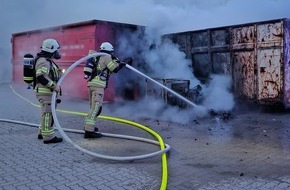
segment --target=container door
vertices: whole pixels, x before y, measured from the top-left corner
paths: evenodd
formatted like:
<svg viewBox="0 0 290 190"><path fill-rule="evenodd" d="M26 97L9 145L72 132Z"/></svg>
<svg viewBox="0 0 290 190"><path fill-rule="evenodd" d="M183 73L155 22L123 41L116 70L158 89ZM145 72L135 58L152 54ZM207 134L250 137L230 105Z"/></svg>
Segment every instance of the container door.
<svg viewBox="0 0 290 190"><path fill-rule="evenodd" d="M244 98L250 100L254 100L256 97L256 90L255 86L256 82L255 75L254 69L255 71L254 56L254 51L243 51L239 52L234 52L233 55L233 73L234 89L235 95L236 95L241 98Z"/></svg>
<svg viewBox="0 0 290 190"><path fill-rule="evenodd" d="M258 79L258 101L264 101L266 102L279 97L281 94L282 89L281 82L281 71L280 67L281 55L281 50L279 49L267 49L263 50L258 50L257 54L258 72L257 71Z"/></svg>
<svg viewBox="0 0 290 190"><path fill-rule="evenodd" d="M235 95L241 98L249 100L255 100L257 92L256 85L255 69L256 65L255 60L255 46L256 42L255 35L255 28L253 24L249 26L243 26L232 28L231 32L232 48L232 55L233 73L232 73L234 85L234 89Z"/></svg>
<svg viewBox="0 0 290 190"><path fill-rule="evenodd" d="M211 38L211 47L209 48L211 52L211 54L212 72L216 74L224 74L230 76L232 76L232 70L231 61L230 56L231 58L230 49L230 33L228 29L220 29L218 30L211 30L210 34Z"/></svg>
<svg viewBox="0 0 290 190"><path fill-rule="evenodd" d="M194 53L196 54L192 54L192 60L193 70L195 77L196 77L203 82L205 82L209 77L211 73L211 69L212 71L210 64L210 57L208 53Z"/></svg>
<svg viewBox="0 0 290 190"><path fill-rule="evenodd" d="M232 68L230 60L230 53L228 52L217 52L213 53L212 53L213 73L220 74L224 74L228 76L232 76Z"/></svg>
<svg viewBox="0 0 290 190"><path fill-rule="evenodd" d="M172 37L172 42L178 44L180 49L180 50L184 52L186 56L186 58L191 60L191 37L190 33L184 33L180 34L176 34L173 36Z"/></svg>
<svg viewBox="0 0 290 190"><path fill-rule="evenodd" d="M269 104L277 103L281 102L282 98L283 87L282 72L283 65L282 61L283 43L282 32L282 22L272 23L262 24L257 26L257 73L258 95L257 100L262 103Z"/></svg>
<svg viewBox="0 0 290 190"><path fill-rule="evenodd" d="M192 33L191 38L191 42L192 50L191 48L192 58L192 64L193 72L195 76L196 77L203 82L205 82L209 77L211 72L210 55L208 50L209 48L209 32L207 31L199 31L201 32L196 32Z"/></svg>

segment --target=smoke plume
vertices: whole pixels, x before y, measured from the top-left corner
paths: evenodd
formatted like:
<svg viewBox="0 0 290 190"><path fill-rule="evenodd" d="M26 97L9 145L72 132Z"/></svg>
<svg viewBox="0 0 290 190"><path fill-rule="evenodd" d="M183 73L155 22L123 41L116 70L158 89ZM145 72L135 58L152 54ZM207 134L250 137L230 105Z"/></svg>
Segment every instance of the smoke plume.
<svg viewBox="0 0 290 190"><path fill-rule="evenodd" d="M94 19L143 25L149 28L145 30L145 35L140 37L138 34L123 36L120 41L120 49L127 50L119 53L123 56L139 55L134 58L145 65L138 65L139 68L151 77L168 78L181 78L190 80L191 88L200 83L193 75L190 66L190 61L185 58L185 54L179 50L179 47L169 41L163 41L160 36L167 33L186 31L223 26L267 20L281 18L290 18L289 5L289 0L256 0L254 4L252 0L245 0L241 1L237 0L182 0L184 1L170 0L165 1L159 0L150 0L142 1L128 0L118 1L112 0L102 1L88 0L84 1L72 0L68 1L64 0L60 0L56 2L48 0L39 1L37 0L2 0L0 4L0 35L1 39L0 48L0 83L6 82L10 82L12 74L11 71L11 34L28 30L44 28ZM206 98L202 101L204 106L220 110L228 110L232 109L234 105L233 98L228 89L231 81L224 76L212 76L213 79L209 86L204 86L202 91ZM177 115L182 115L181 118L176 118L177 121L184 120L185 114L179 114L185 110L180 110L176 108L167 108L164 104L153 101L150 103L155 106L143 106L140 101L140 107L147 107L147 113L155 113L165 119L169 119L172 114ZM134 79L134 74L127 71L126 72ZM222 101L217 101L219 97L223 97ZM153 110L159 110L158 114Z"/></svg>

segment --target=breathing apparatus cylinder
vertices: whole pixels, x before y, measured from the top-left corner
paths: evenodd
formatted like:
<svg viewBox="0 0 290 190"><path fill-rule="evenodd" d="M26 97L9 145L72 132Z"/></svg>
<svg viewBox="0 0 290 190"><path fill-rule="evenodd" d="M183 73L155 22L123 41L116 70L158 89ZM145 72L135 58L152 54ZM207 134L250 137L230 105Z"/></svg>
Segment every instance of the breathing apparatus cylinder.
<svg viewBox="0 0 290 190"><path fill-rule="evenodd" d="M87 60L83 71L84 71L85 77L84 75L84 79L88 80L91 76L93 72L96 68L94 67L96 67L95 62L96 64L96 59L97 58L93 57ZM89 54L88 55L95 53L97 52L94 50L89 50Z"/></svg>
<svg viewBox="0 0 290 190"><path fill-rule="evenodd" d="M23 79L26 83L31 84L33 82L34 78L34 59L33 55L29 54L25 54L23 59L24 63L23 70Z"/></svg>

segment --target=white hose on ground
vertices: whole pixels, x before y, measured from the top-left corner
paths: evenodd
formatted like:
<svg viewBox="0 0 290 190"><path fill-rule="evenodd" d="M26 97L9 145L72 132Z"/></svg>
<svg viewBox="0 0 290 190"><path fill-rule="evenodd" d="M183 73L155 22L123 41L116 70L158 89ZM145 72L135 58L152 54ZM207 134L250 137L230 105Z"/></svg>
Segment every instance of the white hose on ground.
<svg viewBox="0 0 290 190"><path fill-rule="evenodd" d="M90 152L82 148L81 149L82 152L84 150L86 151L84 152L87 153L94 156L97 155L97 157L102 158L114 160L132 160L143 159L159 155L164 153L170 150L170 146L168 144L164 144L166 145L166 148L158 151L142 155L135 156L119 157L113 156L109 156L98 154L97 153L91 154ZM108 133L102 133L103 136L115 138L120 138L124 139L140 141L140 142L144 142L156 145L160 145L161 144L157 141L140 137L131 136L125 135L116 134ZM19 121L7 119L0 119L0 122L14 123L17 124L29 126L34 127L39 127L39 125L37 124ZM63 128L63 131L82 134L85 132L82 130L80 130ZM78 146L75 146L73 142L71 141L73 143L74 147L78 148Z"/></svg>

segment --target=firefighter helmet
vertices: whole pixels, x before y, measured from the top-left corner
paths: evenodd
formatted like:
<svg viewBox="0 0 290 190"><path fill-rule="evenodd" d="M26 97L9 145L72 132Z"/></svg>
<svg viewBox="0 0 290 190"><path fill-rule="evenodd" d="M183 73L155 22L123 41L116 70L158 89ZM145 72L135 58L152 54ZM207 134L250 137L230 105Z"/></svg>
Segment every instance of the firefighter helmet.
<svg viewBox="0 0 290 190"><path fill-rule="evenodd" d="M100 47L100 51L101 51L104 50L102 51L113 52L114 50L114 48L111 43L107 42L103 42Z"/></svg>
<svg viewBox="0 0 290 190"><path fill-rule="evenodd" d="M60 47L59 43L54 39L45 39L42 44L41 50L46 52L53 53L59 49Z"/></svg>

